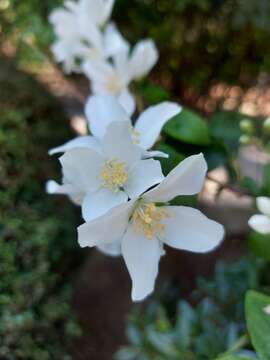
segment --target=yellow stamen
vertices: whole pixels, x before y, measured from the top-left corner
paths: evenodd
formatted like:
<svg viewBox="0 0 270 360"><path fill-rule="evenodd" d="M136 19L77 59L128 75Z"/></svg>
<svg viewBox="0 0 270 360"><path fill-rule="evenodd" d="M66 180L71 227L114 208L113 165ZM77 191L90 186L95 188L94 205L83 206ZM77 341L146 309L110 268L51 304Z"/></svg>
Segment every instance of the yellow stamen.
<svg viewBox="0 0 270 360"><path fill-rule="evenodd" d="M112 159L114 160L106 161L105 163L101 169L100 176L101 180L101 184L103 187L107 187L113 190L118 191L119 189L120 188L124 186L128 179L128 173L126 169L126 164L123 162L118 161L117 159Z"/></svg>
<svg viewBox="0 0 270 360"><path fill-rule="evenodd" d="M122 88L122 84L120 79L119 78L116 74L112 74L108 79L105 86L107 90L110 94L117 95L121 92Z"/></svg>
<svg viewBox="0 0 270 360"><path fill-rule="evenodd" d="M135 210L132 218L135 231L139 232L143 232L146 238L150 240L157 236L161 237L164 235L165 227L162 223L162 219L169 216L165 209L161 207L157 207L154 203L141 203Z"/></svg>

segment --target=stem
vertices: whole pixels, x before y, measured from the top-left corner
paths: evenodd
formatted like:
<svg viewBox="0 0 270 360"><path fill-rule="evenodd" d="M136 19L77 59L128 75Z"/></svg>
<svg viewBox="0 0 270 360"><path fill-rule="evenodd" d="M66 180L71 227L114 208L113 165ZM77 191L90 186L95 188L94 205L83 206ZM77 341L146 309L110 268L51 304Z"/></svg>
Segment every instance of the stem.
<svg viewBox="0 0 270 360"><path fill-rule="evenodd" d="M207 175L207 179L215 183L220 186L219 187L218 194L224 190L226 190L225 189L235 193L239 196L250 196L254 197L254 194L253 194L247 190L242 188L238 185L232 185L223 183L213 178L209 175Z"/></svg>
<svg viewBox="0 0 270 360"><path fill-rule="evenodd" d="M236 351L240 350L244 347L249 344L249 338L247 334L245 334L239 338L223 355L222 353L223 357L225 355L231 355L231 354L236 352Z"/></svg>

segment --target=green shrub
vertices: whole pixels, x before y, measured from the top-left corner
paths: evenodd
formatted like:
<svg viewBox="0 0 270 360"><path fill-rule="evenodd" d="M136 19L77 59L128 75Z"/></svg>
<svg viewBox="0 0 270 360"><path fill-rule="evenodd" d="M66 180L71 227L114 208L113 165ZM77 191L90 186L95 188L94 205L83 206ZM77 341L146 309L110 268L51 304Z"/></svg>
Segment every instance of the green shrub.
<svg viewBox="0 0 270 360"><path fill-rule="evenodd" d="M137 359L144 360L163 360L167 359L196 360L213 360L220 354L232 347L245 332L246 327L245 323L244 304L245 293L249 289L257 289L260 285L262 271L264 266L262 262L249 259L244 259L231 264L218 263L212 281L202 278L198 280L197 287L190 297L190 302L181 299L177 286L169 284L162 289L159 297L154 298L144 307L136 306L130 316L127 331L127 335L131 345L121 348L116 355L117 360Z"/></svg>
<svg viewBox="0 0 270 360"><path fill-rule="evenodd" d="M48 147L60 143L70 136L66 130L65 118L54 101L33 81L26 76L16 72L13 67L0 59L0 87L1 91L0 102L1 113L0 132L0 294L0 358L9 360L18 359L68 359L67 350L73 336L80 333L70 309L71 290L69 272L74 271L76 246L74 229L76 220L73 208L68 202L50 197L44 191L45 180L56 174L52 161L47 154Z"/></svg>
<svg viewBox="0 0 270 360"><path fill-rule="evenodd" d="M123 0L117 0L113 16L116 22L124 33L134 43L141 37L152 37L156 42L161 55L159 64L156 68L157 80L165 85L169 85L177 96L187 85L202 91L210 85L210 81L215 80L238 83L245 85L254 80L262 70L270 71L270 51L267 45L270 33L270 5L268 0L176 0L172 1L162 0L137 0L130 2Z"/></svg>
<svg viewBox="0 0 270 360"><path fill-rule="evenodd" d="M171 89L177 96L188 86L202 91L209 87L211 81L226 81L234 84L249 85L255 81L261 71L270 71L270 51L268 45L268 41L270 34L270 5L268 0L176 0L172 1L162 0L115 0L113 19L117 24L124 35L133 43L144 37L152 37L155 41L161 54L159 64L156 68L157 80L164 86ZM24 61L43 60L44 54L48 55L48 49L53 40L53 32L48 22L48 16L52 9L63 4L63 0L51 0L41 2L37 0L0 0L0 41L11 39L17 48L19 57Z"/></svg>

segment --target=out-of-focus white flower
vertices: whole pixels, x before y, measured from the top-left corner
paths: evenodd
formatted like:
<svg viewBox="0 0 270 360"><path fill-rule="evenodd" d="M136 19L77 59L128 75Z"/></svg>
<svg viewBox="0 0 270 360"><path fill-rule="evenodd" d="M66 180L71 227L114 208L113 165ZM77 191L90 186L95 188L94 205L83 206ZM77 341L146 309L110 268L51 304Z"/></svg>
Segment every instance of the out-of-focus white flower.
<svg viewBox="0 0 270 360"><path fill-rule="evenodd" d="M264 306L263 312L264 310L265 314L270 315L270 304L268 305L265 307Z"/></svg>
<svg viewBox="0 0 270 360"><path fill-rule="evenodd" d="M100 141L106 132L107 128L112 122L121 121L130 124L130 131L133 142L138 145L144 150L143 157L148 158L158 156L167 156L163 153L156 151L148 151L154 144L157 140L160 134L162 128L166 122L176 115L182 110L181 106L176 103L167 101L150 107L141 114L133 126L130 118L123 108L113 96L100 96L96 95L89 98L86 105L86 113L90 130L93 136L82 136L74 139L61 146L54 148L49 151L50 155L66 151L72 148L87 147L99 151L100 147Z"/></svg>
<svg viewBox="0 0 270 360"><path fill-rule="evenodd" d="M55 189L58 194L61 191L73 195L69 192L79 191L83 198L82 205L82 214L89 219L93 219L104 214L113 207L134 198L136 198L148 189L161 182L164 177L159 162L153 159L141 160L141 150L138 146L133 144L130 134L129 124L126 122L112 122L100 142L100 147L99 151L89 148L82 147L69 149L60 159L63 173L64 183L62 187Z"/></svg>
<svg viewBox="0 0 270 360"><path fill-rule="evenodd" d="M157 276L160 257L164 254L164 243L174 248L203 253L213 250L223 240L224 230L221 225L209 219L196 209L183 206L168 206L166 203L179 195L192 195L198 193L202 187L207 169L206 163L202 154L186 157L159 185L145 193L138 199L131 200L114 208L105 215L91 221L91 213L84 212L86 223L78 227L79 244L83 247L99 247L102 251L115 254L120 251L123 256L132 281L132 299L137 302L143 299L153 291L155 280Z"/></svg>
<svg viewBox="0 0 270 360"><path fill-rule="evenodd" d="M266 197L257 197L256 201L257 207L262 214L260 215L254 215L249 219L248 223L251 228L259 233L264 234L270 234L270 199Z"/></svg>
<svg viewBox="0 0 270 360"><path fill-rule="evenodd" d="M49 19L54 28L55 33L57 38L52 47L53 53L57 61L63 63L66 72L76 71L81 73L81 63L89 59L104 59L112 55L116 49L117 44L114 40L115 38L111 31L110 26L106 27L104 33L101 29L109 19L114 2L114 0L81 0L77 1L65 1L63 8L58 8L51 13Z"/></svg>
<svg viewBox="0 0 270 360"><path fill-rule="evenodd" d="M145 40L139 41L132 51L130 51L130 46L124 38L123 38L114 25L110 25L108 31L110 40L114 45L110 52L112 55L112 62L104 61L92 58L84 62L83 67L84 73L87 75L91 82L93 94L97 94L104 95L108 94L117 97L119 102L125 109L130 116L135 111L135 101L134 97L129 91L128 86L133 81L141 78L149 73L158 60L158 52L154 43L152 40Z"/></svg>

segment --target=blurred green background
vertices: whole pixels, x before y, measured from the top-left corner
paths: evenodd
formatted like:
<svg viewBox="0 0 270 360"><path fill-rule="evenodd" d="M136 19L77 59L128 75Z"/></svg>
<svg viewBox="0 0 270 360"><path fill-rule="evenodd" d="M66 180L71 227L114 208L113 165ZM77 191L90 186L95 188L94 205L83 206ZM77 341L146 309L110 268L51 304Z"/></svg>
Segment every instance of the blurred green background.
<svg viewBox="0 0 270 360"><path fill-rule="evenodd" d="M237 84L250 85L262 71L269 71L270 63L269 35L270 31L270 3L266 0L171 0L136 0L129 2L122 0L117 0L113 14L113 18L125 36L134 43L140 38L149 37L153 38L157 44L161 54L160 62L156 70L160 80L178 94L187 85L203 91L214 81L220 80ZM0 0L1 41L8 39L13 40L20 56L25 60L29 57L38 60L42 60L42 54L48 54L48 48L53 38L53 33L48 25L47 18L51 10L61 4L61 0L49 0L42 2L35 0ZM29 51L29 44L34 45L37 51Z"/></svg>

